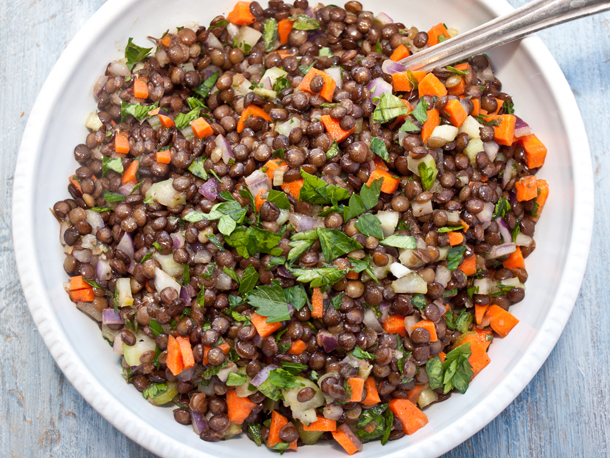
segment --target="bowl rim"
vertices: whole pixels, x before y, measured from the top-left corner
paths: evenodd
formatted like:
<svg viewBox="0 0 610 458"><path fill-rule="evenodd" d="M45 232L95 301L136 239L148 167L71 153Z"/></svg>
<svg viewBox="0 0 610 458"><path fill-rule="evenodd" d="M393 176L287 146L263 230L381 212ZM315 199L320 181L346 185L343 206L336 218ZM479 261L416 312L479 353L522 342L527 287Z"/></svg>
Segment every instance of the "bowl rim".
<svg viewBox="0 0 610 458"><path fill-rule="evenodd" d="M34 241L34 215L31 211L34 197L35 174L37 158L41 150L43 129L38 128L47 121L58 98L56 89L65 85L71 72L98 32L139 0L109 0L87 21L66 47L47 78L29 116L20 147L14 176L12 218L15 256L20 279L29 310L42 338L57 364L71 383L93 408L121 432L142 446L161 456L183 457L190 456L215 458L204 450L193 448L149 426L136 415L125 408L96 380L70 346L54 315L53 307L46 295L41 273L38 266ZM435 433L406 448L384 455L393 458L412 456L437 456L455 447L479 431L505 409L527 385L540 368L556 344L568 320L578 295L586 267L593 228L594 202L592 165L587 135L579 109L566 78L550 52L537 36L523 39L520 45L527 55L538 62L541 74L554 98L563 102L557 106L565 127L572 164L574 205L572 215L572 228L560 285L552 304L553 315L547 315L538 333L516 364L488 396L487 402L478 405L463 416L461 421L444 430L443 441L435 440ZM514 8L504 0L478 0L479 4L495 16L505 14Z"/></svg>

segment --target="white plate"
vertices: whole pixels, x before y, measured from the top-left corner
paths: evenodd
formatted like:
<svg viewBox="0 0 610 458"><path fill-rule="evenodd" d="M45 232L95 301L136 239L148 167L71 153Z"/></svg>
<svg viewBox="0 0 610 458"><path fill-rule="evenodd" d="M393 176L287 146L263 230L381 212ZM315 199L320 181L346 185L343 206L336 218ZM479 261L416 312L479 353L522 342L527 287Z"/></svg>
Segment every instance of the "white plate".
<svg viewBox="0 0 610 458"><path fill-rule="evenodd" d="M253 457L272 456L265 447L257 448L245 437L218 443L204 443L190 429L173 421L171 408L154 408L122 378L118 359L100 335L96 325L74 307L61 287L67 277L62 268L64 256L58 242L58 226L48 209L58 200L67 198L67 177L76 169L73 147L83 142L87 132L83 124L88 113L96 109L90 88L109 61L122 56L120 51L130 36L140 45L146 44L146 35L160 36L165 30L194 20L206 25L215 15L229 11L234 1L218 3L201 0L175 0L170 5L164 0L110 0L92 17L66 48L44 85L29 118L20 149L15 176L13 211L13 231L18 269L29 308L40 333L61 370L87 401L118 429L143 446L163 457ZM511 309L521 322L507 338L494 342L490 350L491 364L473 382L465 395L453 395L449 400L426 409L430 424L413 435L381 446L378 442L365 445L360 457L425 457L438 455L461 443L488 423L513 400L537 372L559 338L575 302L586 265L593 223L593 182L588 144L581 116L569 86L553 57L538 38L529 38L520 44L512 44L489 53L505 91L513 95L517 113L525 119L548 147L549 153L540 177L549 181L551 192L536 232L537 250L526 260L529 276L525 300ZM379 0L362 2L376 12L384 11L401 22L426 29L442 20L462 32L512 9L504 0ZM345 456L336 444L300 448L298 457Z"/></svg>

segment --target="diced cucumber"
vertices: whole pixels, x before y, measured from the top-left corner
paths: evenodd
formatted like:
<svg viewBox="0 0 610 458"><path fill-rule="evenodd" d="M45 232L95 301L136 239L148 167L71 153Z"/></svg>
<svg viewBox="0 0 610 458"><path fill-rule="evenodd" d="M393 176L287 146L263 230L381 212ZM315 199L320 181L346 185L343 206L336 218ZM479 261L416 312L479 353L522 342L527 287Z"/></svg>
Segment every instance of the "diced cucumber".
<svg viewBox="0 0 610 458"><path fill-rule="evenodd" d="M413 173L418 176L420 176L419 167L419 163L425 163L428 168L433 168L435 178L437 174L437 169L436 164L433 157L429 153L427 155L420 159L414 159L410 157L407 158L408 165L408 169Z"/></svg>
<svg viewBox="0 0 610 458"><path fill-rule="evenodd" d="M178 393L177 382L167 382L167 391L164 393L152 399L148 399L150 403L156 406L161 406L170 402Z"/></svg>
<svg viewBox="0 0 610 458"><path fill-rule="evenodd" d="M120 308L132 306L134 301L131 291L131 286L129 278L121 278L117 279L115 288L117 296L118 306Z"/></svg>
<svg viewBox="0 0 610 458"><path fill-rule="evenodd" d="M483 143L480 138L475 138L470 140L468 146L464 149L464 153L468 156L472 165L476 165L476 157L478 153L485 151Z"/></svg>
<svg viewBox="0 0 610 458"><path fill-rule="evenodd" d="M323 434L323 431L305 431L301 422L297 420L297 421L293 422L299 433L300 438L305 445L314 445L320 438Z"/></svg>
<svg viewBox="0 0 610 458"><path fill-rule="evenodd" d="M186 204L186 193L176 191L173 186L173 178L161 182L155 183L148 189L145 195L147 199L152 198L159 203L173 209L177 206Z"/></svg>
<svg viewBox="0 0 610 458"><path fill-rule="evenodd" d="M175 262L172 254L164 255L155 250L153 254L153 259L157 261L160 265L163 271L164 271L172 277L176 277L184 273L184 265Z"/></svg>
<svg viewBox="0 0 610 458"><path fill-rule="evenodd" d="M297 387L291 389L281 390L284 398L284 405L291 408L294 418L299 420L306 424L310 424L316 421L317 417L315 409L320 406L324 405L325 399L320 388L312 381L302 377L296 377ZM299 402L297 398L299 392L305 387L311 387L315 392L313 398L305 402Z"/></svg>
<svg viewBox="0 0 610 458"><path fill-rule="evenodd" d="M136 334L136 342L133 346L129 346L123 343L123 352L126 363L130 366L138 366L141 364L140 360L140 356L144 353L148 351L156 351L156 344L154 340L149 337L141 331Z"/></svg>

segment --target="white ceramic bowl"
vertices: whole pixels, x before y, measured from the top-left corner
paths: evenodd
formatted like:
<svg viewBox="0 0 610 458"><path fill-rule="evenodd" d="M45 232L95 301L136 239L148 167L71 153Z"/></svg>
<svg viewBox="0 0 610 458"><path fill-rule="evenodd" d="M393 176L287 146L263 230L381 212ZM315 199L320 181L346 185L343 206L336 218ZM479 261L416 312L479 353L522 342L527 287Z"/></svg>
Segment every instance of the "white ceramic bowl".
<svg viewBox="0 0 610 458"><path fill-rule="evenodd" d="M129 36L144 45L148 34L160 36L165 30L194 20L206 25L216 14L229 12L234 1L176 0L170 4L162 0L110 0L94 15L70 43L46 81L29 118L21 146L15 175L13 216L15 251L22 284L32 316L45 342L62 371L87 401L118 429L143 446L163 457L219 457L234 458L272 456L265 447L257 448L246 437L218 443L204 443L190 429L173 421L171 408L154 408L124 381L117 356L101 337L96 325L74 307L61 287L67 278L62 268L64 256L58 242L58 226L48 209L57 201L67 197L67 178L77 166L72 154L75 145L84 141L87 132L83 124L88 113L96 108L90 89L108 62L119 57ZM550 182L551 193L536 231L537 250L526 261L529 274L526 299L511 309L521 322L507 338L496 341L490 348L491 364L473 382L465 395L453 395L449 400L426 409L430 424L413 435L381 446L378 442L365 445L360 457L425 457L439 455L464 441L488 423L516 397L542 365L561 334L577 296L587 260L593 221L593 184L590 155L583 123L570 89L558 65L538 38L529 38L520 44L512 44L489 53L506 91L513 95L517 113L529 122L550 151L540 176ZM512 9L504 0L375 0L362 0L365 7L424 29L442 20L462 32ZM299 449L299 457L345 456L337 445L325 444Z"/></svg>

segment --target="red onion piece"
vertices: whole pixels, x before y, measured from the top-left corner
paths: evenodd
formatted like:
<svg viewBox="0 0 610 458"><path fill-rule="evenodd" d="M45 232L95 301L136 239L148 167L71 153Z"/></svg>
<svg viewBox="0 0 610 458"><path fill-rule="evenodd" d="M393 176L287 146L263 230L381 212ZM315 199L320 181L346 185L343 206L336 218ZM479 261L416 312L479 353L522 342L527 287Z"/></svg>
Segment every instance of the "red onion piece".
<svg viewBox="0 0 610 458"><path fill-rule="evenodd" d="M378 333L382 333L383 329L377 318L375 313L371 308L365 309L363 321L366 326Z"/></svg>
<svg viewBox="0 0 610 458"><path fill-rule="evenodd" d="M245 183L250 191L254 197L258 196L258 195L261 190L265 191L269 191L271 188L271 181L266 173L259 171L261 170L256 170L251 174L245 178Z"/></svg>
<svg viewBox="0 0 610 458"><path fill-rule="evenodd" d="M176 250L184 247L185 245L185 236L180 232L178 232L171 235L171 236L173 243L173 249Z"/></svg>
<svg viewBox="0 0 610 458"><path fill-rule="evenodd" d="M484 145L484 149L489 158L491 162L495 161L499 151L499 145L494 141L489 141L491 142L486 142L482 145Z"/></svg>
<svg viewBox="0 0 610 458"><path fill-rule="evenodd" d="M340 426L337 429L347 435L352 443L352 444L356 446L358 452L362 451L363 447L363 445L359 438L354 434L347 424L346 425L345 423Z"/></svg>
<svg viewBox="0 0 610 458"><path fill-rule="evenodd" d="M278 368L278 366L271 364L262 369L252 380L251 382L254 386L258 388L260 385L266 381L268 377L270 372Z"/></svg>
<svg viewBox="0 0 610 458"><path fill-rule="evenodd" d="M128 265L127 270L131 275L135 275L134 274L135 269L138 264L133 260L131 260L129 266Z"/></svg>
<svg viewBox="0 0 610 458"><path fill-rule="evenodd" d="M526 235L521 232L517 235L515 242L517 246L529 246L531 245L533 241L532 237Z"/></svg>
<svg viewBox="0 0 610 458"><path fill-rule="evenodd" d="M310 230L314 229L318 227L324 227L324 219L322 218L310 217L294 213L290 213L288 218L290 222L295 228L296 232L301 232Z"/></svg>
<svg viewBox="0 0 610 458"><path fill-rule="evenodd" d="M384 12L381 12L375 16L373 21L375 25L379 27L383 27L384 25L391 24L394 22L392 18Z"/></svg>
<svg viewBox="0 0 610 458"><path fill-rule="evenodd" d="M343 409L344 408L339 405L330 404L325 406L323 412L323 416L328 419L331 420L338 421L341 417L343 413Z"/></svg>
<svg viewBox="0 0 610 458"><path fill-rule="evenodd" d="M517 171L516 169L516 165L515 161L511 158L507 161L502 178L502 188L504 189L512 178L514 177Z"/></svg>
<svg viewBox="0 0 610 458"><path fill-rule="evenodd" d="M405 327L408 334L410 336L412 332L413 328L413 327L418 321L419 320L412 315L405 317Z"/></svg>
<svg viewBox="0 0 610 458"><path fill-rule="evenodd" d="M477 218L482 222L484 223L486 222L490 222L492 218L494 209L495 208L494 204L490 202L486 202L484 205L483 210L482 210L478 213L476 213Z"/></svg>
<svg viewBox="0 0 610 458"><path fill-rule="evenodd" d="M256 333L252 340L255 345L260 348L263 340L261 336L257 333Z"/></svg>
<svg viewBox="0 0 610 458"><path fill-rule="evenodd" d="M205 418L205 416L200 413L190 410L191 416L193 429L196 434L199 435L203 432L207 431L209 429L207 421Z"/></svg>
<svg viewBox="0 0 610 458"><path fill-rule="evenodd" d="M135 184L131 182L129 182L119 187L118 192L123 195L126 196L130 195L133 190L135 186Z"/></svg>
<svg viewBox="0 0 610 458"><path fill-rule="evenodd" d="M262 82L262 87L265 89L269 90L273 90L273 86L272 86L270 77L266 77Z"/></svg>
<svg viewBox="0 0 610 458"><path fill-rule="evenodd" d="M374 79L367 85L367 89L371 92L371 98L374 105L377 105L379 99L383 93L392 93L393 89L391 84L385 81L383 78L379 77L379 78Z"/></svg>
<svg viewBox="0 0 610 458"><path fill-rule="evenodd" d="M319 32L315 32L317 33L309 33L307 42L313 42L318 38L323 36L323 34Z"/></svg>
<svg viewBox="0 0 610 458"><path fill-rule="evenodd" d="M341 68L339 67L331 67L323 71L329 76L336 82L337 88L341 89L343 85L342 75Z"/></svg>
<svg viewBox="0 0 610 458"><path fill-rule="evenodd" d="M189 248L195 253L205 249L204 245L198 241L190 244L189 243Z"/></svg>
<svg viewBox="0 0 610 458"><path fill-rule="evenodd" d="M107 68L107 72L113 77L120 76L127 77L131 75L130 71L126 64L126 63L118 61L114 61L109 64Z"/></svg>
<svg viewBox="0 0 610 458"><path fill-rule="evenodd" d="M510 243L512 242L512 238L511 233L507 224L504 218L498 218L494 221L496 221L499 227L499 230L505 244L506 243Z"/></svg>
<svg viewBox="0 0 610 458"><path fill-rule="evenodd" d="M312 8L310 7L309 7L305 10L305 14L313 18L314 18L314 13Z"/></svg>
<svg viewBox="0 0 610 458"><path fill-rule="evenodd" d="M239 32L239 27L236 25L232 23L229 23L226 27L226 29L230 39L232 40L236 37Z"/></svg>
<svg viewBox="0 0 610 458"><path fill-rule="evenodd" d="M82 263L88 264L91 261L92 253L90 249L83 249L76 247L75 246L72 252L73 257L78 261Z"/></svg>
<svg viewBox="0 0 610 458"><path fill-rule="evenodd" d="M188 291L185 287L181 287L180 296L181 299L188 305L191 301L191 297L189 296Z"/></svg>
<svg viewBox="0 0 610 458"><path fill-rule="evenodd" d="M218 195L218 186L219 182L216 178L212 177L207 180L199 189L199 193L203 195L207 199L213 201L217 199Z"/></svg>
<svg viewBox="0 0 610 458"><path fill-rule="evenodd" d="M135 249L132 237L128 232L125 232L119 243L116 248L121 251L130 258L134 259Z"/></svg>
<svg viewBox="0 0 610 458"><path fill-rule="evenodd" d="M192 367L188 369L185 369L176 376L179 381L182 382L186 382L191 380L193 376L195 368L195 366Z"/></svg>
<svg viewBox="0 0 610 458"><path fill-rule="evenodd" d="M335 350L338 346L338 337L326 330L322 330L318 332L316 338L319 346L323 346L326 353L330 353Z"/></svg>
<svg viewBox="0 0 610 458"><path fill-rule="evenodd" d="M486 257L488 259L493 259L505 256L510 254L516 251L516 247L515 243L505 243L505 244L493 246L489 253Z"/></svg>
<svg viewBox="0 0 610 458"><path fill-rule="evenodd" d="M102 323L107 325L108 324L123 324L124 322L123 318L121 317L119 313L115 313L113 308L107 308L103 310L102 311Z"/></svg>
<svg viewBox="0 0 610 458"><path fill-rule="evenodd" d="M432 303L438 307L440 315L443 316L446 312L447 311L445 307L440 299L437 299Z"/></svg>
<svg viewBox="0 0 610 458"><path fill-rule="evenodd" d="M390 304L388 303L382 302L380 306L380 310L382 313L382 315L379 320L382 324L383 323L387 320L389 316Z"/></svg>
<svg viewBox="0 0 610 458"><path fill-rule="evenodd" d="M96 81L93 87L93 93L96 98L99 98L101 95L109 78L109 77L105 75L101 75Z"/></svg>
<svg viewBox="0 0 610 458"><path fill-rule="evenodd" d="M283 277L285 278L292 279L297 278L284 266L279 266L277 270L278 275Z"/></svg>
<svg viewBox="0 0 610 458"><path fill-rule="evenodd" d="M516 122L514 134L516 138L520 138L531 134L531 129L529 125L519 117L515 116L516 118Z"/></svg>
<svg viewBox="0 0 610 458"><path fill-rule="evenodd" d="M99 282L108 282L112 277L112 270L108 262L100 257L96 265L96 277Z"/></svg>
<svg viewBox="0 0 610 458"><path fill-rule="evenodd" d="M229 143L223 135L218 135L215 140L216 146L222 150L222 157L224 164L229 164L232 160L234 163L235 157Z"/></svg>
<svg viewBox="0 0 610 458"><path fill-rule="evenodd" d="M384 73L392 75L392 74L406 71L406 68L401 64L390 59L386 59L382 64L382 70Z"/></svg>
<svg viewBox="0 0 610 458"><path fill-rule="evenodd" d="M204 45L208 47L208 48L212 48L216 49L223 50L223 45L213 33L209 33L204 43Z"/></svg>
<svg viewBox="0 0 610 458"><path fill-rule="evenodd" d="M213 65L210 65L203 70L203 78L206 79L210 77L219 71L221 71L222 70L218 67Z"/></svg>
<svg viewBox="0 0 610 458"><path fill-rule="evenodd" d="M120 333L117 333L114 339L113 346L113 352L118 354L123 355L124 352L122 339Z"/></svg>

